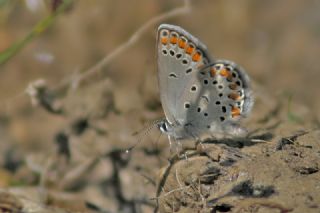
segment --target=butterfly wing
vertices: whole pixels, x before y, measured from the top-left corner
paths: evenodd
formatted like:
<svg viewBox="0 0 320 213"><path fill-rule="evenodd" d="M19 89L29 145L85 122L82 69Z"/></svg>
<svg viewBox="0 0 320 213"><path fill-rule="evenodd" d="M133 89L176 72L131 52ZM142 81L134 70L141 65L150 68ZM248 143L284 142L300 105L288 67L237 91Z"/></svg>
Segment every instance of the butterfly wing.
<svg viewBox="0 0 320 213"><path fill-rule="evenodd" d="M249 78L244 70L232 61L222 60L213 61L207 52L207 48L196 38L178 26L169 25L165 24L160 26L158 32L157 46L158 66L158 74L161 102L168 122L177 126L183 127L185 134L192 137L201 135L204 132L232 131L238 120L249 113L253 104L252 92L249 86Z"/></svg>
<svg viewBox="0 0 320 213"><path fill-rule="evenodd" d="M189 112L188 121L192 123L192 127L191 132L196 132L193 134L199 134L204 131L214 132L226 132L227 134L234 135L241 133L242 129L237 126L237 122L242 118L249 114L253 105L253 98L249 83L249 78L243 68L231 61L225 60L217 60L208 67L198 72L197 83L201 89L198 97L194 102L196 110L194 110Z"/></svg>
<svg viewBox="0 0 320 213"><path fill-rule="evenodd" d="M191 103L187 102L183 96L185 94L185 90L190 90L186 87L191 84L191 82L195 80L197 76L197 71L202 67L212 62L207 52L206 46L193 36L180 27L167 24L163 24L158 27L157 44L158 74L160 92L160 96L165 115L169 123L174 124L181 125L185 123L187 110L190 106ZM194 96L197 94L194 90Z"/></svg>

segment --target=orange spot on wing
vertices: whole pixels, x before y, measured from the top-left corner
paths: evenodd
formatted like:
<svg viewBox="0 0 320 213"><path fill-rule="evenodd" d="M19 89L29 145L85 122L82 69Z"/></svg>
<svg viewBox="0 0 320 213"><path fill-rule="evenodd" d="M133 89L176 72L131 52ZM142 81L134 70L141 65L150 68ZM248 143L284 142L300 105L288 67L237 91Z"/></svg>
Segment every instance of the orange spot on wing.
<svg viewBox="0 0 320 213"><path fill-rule="evenodd" d="M224 68L222 68L220 72L220 75L224 77L228 77L231 76L231 73Z"/></svg>
<svg viewBox="0 0 320 213"><path fill-rule="evenodd" d="M240 115L241 113L240 112L240 108L236 107L233 106L231 110L231 113L232 117L235 117Z"/></svg>
<svg viewBox="0 0 320 213"><path fill-rule="evenodd" d="M228 74L227 79L230 83L232 81L233 77L229 71L229 76Z"/></svg>
<svg viewBox="0 0 320 213"><path fill-rule="evenodd" d="M170 40L171 44L176 44L178 42L178 38L176 36L172 36Z"/></svg>
<svg viewBox="0 0 320 213"><path fill-rule="evenodd" d="M192 60L196 62L198 62L201 58L201 54L198 52L197 52L192 56Z"/></svg>
<svg viewBox="0 0 320 213"><path fill-rule="evenodd" d="M239 100L241 97L236 93L231 93L228 95L228 99L229 98L233 100Z"/></svg>
<svg viewBox="0 0 320 213"><path fill-rule="evenodd" d="M216 75L216 72L215 68L212 67L210 70L210 76L213 77Z"/></svg>
<svg viewBox="0 0 320 213"><path fill-rule="evenodd" d="M192 52L193 52L195 48L194 47L189 45L186 50L187 55L188 54L192 54Z"/></svg>
<svg viewBox="0 0 320 213"><path fill-rule="evenodd" d="M168 41L168 38L166 37L162 37L161 39L161 43L164 45L166 45Z"/></svg>
<svg viewBox="0 0 320 213"><path fill-rule="evenodd" d="M183 48L181 49L185 48L186 44L186 43L187 42L182 39L180 39L178 44L180 48Z"/></svg>
<svg viewBox="0 0 320 213"><path fill-rule="evenodd" d="M237 86L236 84L230 84L229 87L231 90L236 90Z"/></svg>

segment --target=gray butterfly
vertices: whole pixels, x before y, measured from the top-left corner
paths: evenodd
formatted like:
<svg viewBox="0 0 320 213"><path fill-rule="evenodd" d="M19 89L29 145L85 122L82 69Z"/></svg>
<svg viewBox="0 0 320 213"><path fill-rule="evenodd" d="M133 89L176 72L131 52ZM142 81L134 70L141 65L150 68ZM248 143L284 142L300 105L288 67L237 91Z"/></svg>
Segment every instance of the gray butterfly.
<svg viewBox="0 0 320 213"><path fill-rule="evenodd" d="M244 130L238 125L238 121L249 113L253 105L253 98L251 90L249 86L249 77L243 69L232 61L224 60L216 60L211 58L208 53L205 45L181 27L167 24L163 24L158 27L157 43L158 76L161 102L166 118L158 123L158 127L171 138L176 140L188 138L198 139L202 134L208 134L214 137L219 133L225 133L229 135L240 135Z"/></svg>

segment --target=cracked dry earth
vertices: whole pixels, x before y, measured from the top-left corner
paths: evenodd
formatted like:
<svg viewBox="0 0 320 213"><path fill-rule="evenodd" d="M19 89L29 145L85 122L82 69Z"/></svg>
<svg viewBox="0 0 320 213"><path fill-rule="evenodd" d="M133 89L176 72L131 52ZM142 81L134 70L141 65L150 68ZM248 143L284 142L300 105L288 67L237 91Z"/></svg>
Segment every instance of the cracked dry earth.
<svg viewBox="0 0 320 213"><path fill-rule="evenodd" d="M285 101L279 100L272 96L268 96L268 100L262 99L260 95L268 95L260 88L255 88L257 101L250 119L243 124L249 129L248 139L238 139L206 140L195 147L186 143L184 148L186 156L173 156L167 165L162 169L158 177L158 189L157 194L159 198L158 207L159 212L251 212L264 213L308 212L315 213L320 212L320 132L318 123L312 119L314 117L311 111L305 111L306 107L302 104L295 104L294 108L295 112L309 112L304 114L304 122L300 122L299 118L294 118L294 114L287 110Z"/></svg>
<svg viewBox="0 0 320 213"><path fill-rule="evenodd" d="M159 132L151 131L135 149L126 156L121 151L136 143L139 136L132 137L132 133L141 128L146 123L163 117L156 77L155 42L156 25L135 45L105 68L107 75L98 75L99 81L66 93L60 98L54 100L49 91L66 79L72 78L74 71L95 65L99 59L122 43L140 26L156 14L160 14L180 5L179 1L155 1L143 0L136 4L125 4L121 1L77 1L74 7L49 32L13 58L1 71L0 101L0 213L148 213L157 211L163 213L211 212L294 213L320 213L320 138L319 63L319 1L234 1L192 1L193 9L192 14L167 21L185 28L201 39L216 56L233 60L245 67L253 82L253 91L256 99L252 114L242 125L249 130L249 139L208 140L196 146L192 143L182 143L184 153L180 156L170 150L167 139L162 136L159 140ZM2 37L0 46L11 44L28 33L35 23L34 16L19 7L20 15L8 13L7 25L1 32ZM34 108L26 97L15 98L31 82L40 78L46 79L49 85L44 85L43 98L45 106ZM34 59L35 53L47 53L57 57L52 64L46 64ZM90 31L83 27L90 26Z"/></svg>
<svg viewBox="0 0 320 213"><path fill-rule="evenodd" d="M208 142L198 146L198 150L189 152L189 158L176 158L161 174L161 186L162 190L159 194L159 206L160 212L259 212L320 212L320 175L319 171L320 157L320 130L309 132L298 132L290 136L265 142L254 143L243 141L227 141L214 144ZM225 144L233 143L232 147ZM278 132L284 131L279 127Z"/></svg>
<svg viewBox="0 0 320 213"><path fill-rule="evenodd" d="M165 136L156 144L150 143L159 137L159 132L153 131L145 137L145 142L136 147L128 156L120 152L128 147L128 140L133 145L136 138L125 137L126 133L132 133L132 126L140 126L142 122L138 119L151 120L159 113L145 113L147 114L113 112L113 97L101 91L113 91L109 81L85 89L87 93L81 90L65 103L64 108L70 121L69 125L62 127L61 131L56 132L55 143L47 151L17 155L13 153L6 154L5 162L15 163L18 168L11 168L11 174L2 170L0 184L7 189L0 193L0 212L25 213L66 213L87 212L91 213L112 212L180 212L244 212L265 213L308 212L320 213L320 132L317 121L313 121L311 111L305 114L303 123L290 117L296 116L285 107L286 103L269 97L268 102L258 96L262 91L257 88L257 101L251 117L243 125L250 131L247 139L236 139L206 140L196 146L193 141L182 142L182 154L178 155L176 151L171 151ZM293 109L297 112L304 111L303 105L294 104ZM104 98L97 96L91 97L91 93L102 94ZM49 174L39 179L38 173ZM69 148L63 147L69 143Z"/></svg>

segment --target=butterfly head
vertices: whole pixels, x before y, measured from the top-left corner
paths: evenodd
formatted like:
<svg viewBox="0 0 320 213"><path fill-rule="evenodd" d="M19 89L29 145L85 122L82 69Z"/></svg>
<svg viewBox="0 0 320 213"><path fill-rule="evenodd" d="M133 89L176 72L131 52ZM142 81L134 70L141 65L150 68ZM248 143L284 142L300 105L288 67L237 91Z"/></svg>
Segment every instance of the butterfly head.
<svg viewBox="0 0 320 213"><path fill-rule="evenodd" d="M189 131L188 128L188 124L184 125L177 123L172 124L167 121L167 119L164 119L157 123L157 125L161 132L166 134L169 136L171 136L176 139L182 139L187 138L191 136Z"/></svg>
<svg viewBox="0 0 320 213"><path fill-rule="evenodd" d="M171 124L165 119L162 120L158 122L160 123L157 124L159 129L160 129L161 132L166 134L171 135L172 131L173 133L173 128Z"/></svg>

